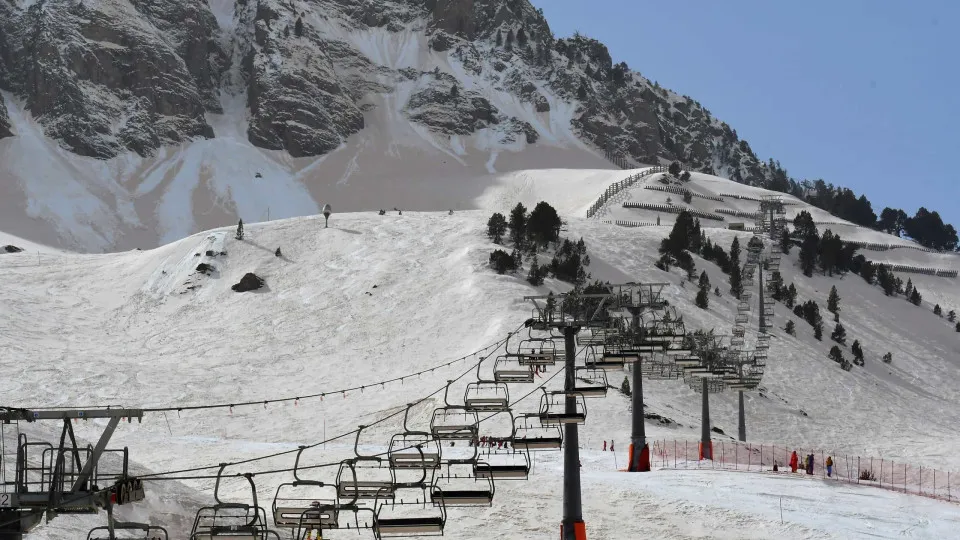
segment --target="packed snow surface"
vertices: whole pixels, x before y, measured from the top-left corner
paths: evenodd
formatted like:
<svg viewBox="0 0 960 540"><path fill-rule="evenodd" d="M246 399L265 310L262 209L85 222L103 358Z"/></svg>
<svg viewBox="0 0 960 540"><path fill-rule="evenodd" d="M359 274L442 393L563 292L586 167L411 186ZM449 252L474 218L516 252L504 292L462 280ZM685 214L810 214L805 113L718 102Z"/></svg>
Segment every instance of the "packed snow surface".
<svg viewBox="0 0 960 540"><path fill-rule="evenodd" d="M486 264L494 246L483 234L490 213L546 199L562 211L566 236L587 242L593 279L666 283L665 297L684 315L688 328L730 329L736 308L723 275L712 263L696 262L724 292L704 311L693 306L695 290L680 275L655 269L656 249L670 226L627 228L581 217L599 193L631 172L555 170L506 174L477 197L483 211L334 214L327 229L317 216L246 224L244 240L236 240L233 225L196 234L155 249L99 255L30 252L0 255L0 338L5 374L0 380L4 406L175 406L264 400L330 392L323 400L147 415L142 423L121 424L110 447L129 446L136 472L157 472L237 461L321 441L372 422L442 388L445 381L470 372L451 386L451 402L460 400L478 357L446 365L501 339L531 315L523 296L567 287L551 279L541 288L530 287L522 276L497 275ZM746 394L749 440L889 459L941 470L958 470L960 346L952 325L931 313L933 301L948 309L960 309L960 292L954 279L910 275L926 299L921 308L891 297L856 276L803 278L795 267L796 252L780 265L786 282L797 285L800 300L815 299L823 305L831 285L839 287L848 342L859 338L866 353L867 365L846 373L826 357L831 343L813 341L811 328L778 303L771 353L761 391ZM662 471L644 475L621 474L630 429L629 399L612 389L606 399L591 400L582 434L585 517L592 538L947 538L960 518L958 505L864 487L830 484L813 479L724 472ZM560 454L540 453L530 482L499 482L492 509L450 509L449 538L555 538L561 510ZM211 480L150 482L148 501L125 510L124 517L165 523L176 538L184 538L198 506L212 503ZM654 381L644 384L647 411L669 418L671 424L648 423L649 438L694 440L699 434L700 397L680 382ZM103 518L64 516L38 529L37 538L77 537ZM736 393L710 396L713 424L727 434L736 432ZM380 453L402 424L399 416L362 432L360 452ZM353 440L342 437L304 453L305 463L332 463L351 455ZM957 269L955 256L894 249L883 257ZM410 424L424 429L444 395L437 393L411 410ZM256 476L261 502L270 501L279 483L292 480L289 472ZM290 468L292 455L230 468L235 473ZM229 289L248 271L265 278L263 290L239 294ZM29 437L51 440L59 435L55 425L20 424ZM74 425L82 440L95 441L104 423L94 421ZM726 248L739 232L709 227L706 234ZM536 412L539 398L536 392L516 405L517 412ZM229 482L224 488L231 500L246 500L241 485ZM602 440L618 440L618 457L599 451ZM376 383L443 365L434 371L381 386ZM788 317L797 322L797 338L780 331ZM534 390L534 384L510 388L515 400ZM610 385L618 389L622 374L609 373ZM332 480L336 470L322 469L318 477ZM201 262L214 267L206 276L196 270ZM889 366L879 360L889 350L895 359ZM336 392L364 384L364 391Z"/></svg>

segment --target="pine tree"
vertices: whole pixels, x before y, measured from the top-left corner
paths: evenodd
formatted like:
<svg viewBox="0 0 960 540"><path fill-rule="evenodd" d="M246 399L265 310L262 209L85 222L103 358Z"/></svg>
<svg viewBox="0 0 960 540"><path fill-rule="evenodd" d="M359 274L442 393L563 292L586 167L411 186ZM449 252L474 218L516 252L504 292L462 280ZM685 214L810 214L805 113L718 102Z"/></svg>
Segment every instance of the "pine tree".
<svg viewBox="0 0 960 540"><path fill-rule="evenodd" d="M459 91L458 86L457 84L453 84L451 87L450 92L449 94L451 98L456 99L459 95Z"/></svg>
<svg viewBox="0 0 960 540"><path fill-rule="evenodd" d="M799 257L802 271L805 276L812 277L817 262L819 246L819 238L814 234L808 234L803 240Z"/></svg>
<svg viewBox="0 0 960 540"><path fill-rule="evenodd" d="M840 343L841 345L845 345L846 335L845 329L841 323L837 323L834 330L831 335L831 339L836 342Z"/></svg>
<svg viewBox="0 0 960 540"><path fill-rule="evenodd" d="M722 295L720 290L719 287L715 287L714 292L716 297L721 297Z"/></svg>
<svg viewBox="0 0 960 540"><path fill-rule="evenodd" d="M525 32L522 26L518 31L516 35L517 43L522 47L527 44L527 37Z"/></svg>
<svg viewBox="0 0 960 540"><path fill-rule="evenodd" d="M851 348L852 353L854 357L853 364L858 366L863 367L865 363L864 360L864 354L861 346L859 341L855 340Z"/></svg>
<svg viewBox="0 0 960 540"><path fill-rule="evenodd" d="M281 248L279 246L275 252L275 256L279 258L279 257L283 257L282 256Z"/></svg>
<svg viewBox="0 0 960 540"><path fill-rule="evenodd" d="M912 296L914 289L912 282L912 280L908 278L908 280L906 286L905 293L904 293L907 299L910 300Z"/></svg>
<svg viewBox="0 0 960 540"><path fill-rule="evenodd" d="M798 297L798 292L793 283L792 282L787 291L785 299L785 303L787 307L792 309L796 301L797 295Z"/></svg>
<svg viewBox="0 0 960 540"><path fill-rule="evenodd" d="M496 39L496 46L499 47L503 45L503 38L502 31L498 29Z"/></svg>
<svg viewBox="0 0 960 540"><path fill-rule="evenodd" d="M709 300L708 289L700 288L696 296L695 301L696 306L702 309L709 309Z"/></svg>
<svg viewBox="0 0 960 540"><path fill-rule="evenodd" d="M632 394L630 383L628 377L625 376L620 388L620 391L627 396L631 396Z"/></svg>
<svg viewBox="0 0 960 540"><path fill-rule="evenodd" d="M938 303L936 304L933 310L933 313L938 316L942 317L942 310Z"/></svg>
<svg viewBox="0 0 960 540"><path fill-rule="evenodd" d="M284 37L287 38L289 37L290 32L289 25L286 25L284 29Z"/></svg>
<svg viewBox="0 0 960 540"><path fill-rule="evenodd" d="M513 47L514 39L514 34L512 29L509 29L508 32L506 39L506 48L508 51L512 51Z"/></svg>
<svg viewBox="0 0 960 540"><path fill-rule="evenodd" d="M582 81L581 84L578 90L577 94L577 98L582 101L586 99L587 97L587 92L585 84Z"/></svg>
<svg viewBox="0 0 960 540"><path fill-rule="evenodd" d="M487 236L496 244L500 244L507 228L507 223L505 217L499 213L494 213L487 222Z"/></svg>
<svg viewBox="0 0 960 540"><path fill-rule="evenodd" d="M837 314L840 310L840 298L836 286L832 286L828 299L827 306L828 311Z"/></svg>
<svg viewBox="0 0 960 540"><path fill-rule="evenodd" d="M788 320L786 324L784 329L786 333L792 336L796 336L795 329L795 325L794 321L790 320Z"/></svg>
<svg viewBox="0 0 960 540"><path fill-rule="evenodd" d="M244 240L243 222L240 218L236 232L235 238L238 240Z"/></svg>
<svg viewBox="0 0 960 540"><path fill-rule="evenodd" d="M527 211L522 203L518 203L511 211L508 225L510 229L510 238L516 247L522 247L526 233Z"/></svg>
<svg viewBox="0 0 960 540"><path fill-rule="evenodd" d="M705 271L700 274L698 285L700 289L704 289L709 290L711 285L709 277Z"/></svg>
<svg viewBox="0 0 960 540"><path fill-rule="evenodd" d="M522 265L522 255L519 249L515 248L514 249L511 254L514 264L514 269L520 269Z"/></svg>
<svg viewBox="0 0 960 540"><path fill-rule="evenodd" d="M922 296L916 288L914 288L910 297L910 302L916 306L920 306L922 302Z"/></svg>
<svg viewBox="0 0 960 540"><path fill-rule="evenodd" d="M739 298L743 291L741 267L740 266L740 246L738 237L735 237L730 252L730 291L735 297Z"/></svg>
<svg viewBox="0 0 960 540"><path fill-rule="evenodd" d="M948 321L952 323L956 321L956 313L954 310L950 310L948 313L947 317Z"/></svg>
<svg viewBox="0 0 960 540"><path fill-rule="evenodd" d="M956 328L956 332L960 332L960 322L957 322L956 325L955 330Z"/></svg>
<svg viewBox="0 0 960 540"><path fill-rule="evenodd" d="M789 254L792 246L790 239L790 235L789 231L785 226L780 239L780 248L783 254Z"/></svg>
<svg viewBox="0 0 960 540"><path fill-rule="evenodd" d="M882 361L886 364L891 364L893 359L892 352L888 352L882 357Z"/></svg>
<svg viewBox="0 0 960 540"><path fill-rule="evenodd" d="M829 354L829 358L839 364L845 361L842 350L838 346L834 345L830 350Z"/></svg>
<svg viewBox="0 0 960 540"><path fill-rule="evenodd" d="M301 17L298 17L296 21L295 26L294 32L297 37L301 37L303 32L303 23Z"/></svg>
<svg viewBox="0 0 960 540"><path fill-rule="evenodd" d="M822 323L819 323L814 326L814 336L818 341L822 341L823 331L823 327Z"/></svg>
<svg viewBox="0 0 960 540"><path fill-rule="evenodd" d="M541 267L539 266L536 255L534 256L528 273L527 280L531 285L535 286L539 286L543 284L544 280L544 276L542 273Z"/></svg>

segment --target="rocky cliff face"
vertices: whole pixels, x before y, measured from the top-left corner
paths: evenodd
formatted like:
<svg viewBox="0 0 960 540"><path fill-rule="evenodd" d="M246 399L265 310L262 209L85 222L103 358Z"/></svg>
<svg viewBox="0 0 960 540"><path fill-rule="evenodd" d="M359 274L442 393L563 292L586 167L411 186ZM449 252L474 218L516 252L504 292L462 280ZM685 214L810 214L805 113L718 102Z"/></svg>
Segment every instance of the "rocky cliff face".
<svg viewBox="0 0 960 540"><path fill-rule="evenodd" d="M129 151L148 156L164 145L217 136L204 115L222 112L220 92L246 93L248 138L254 145L299 157L325 155L365 128L372 112L387 98L406 119L441 137L478 135L502 144L535 144L552 136L543 125L557 125L556 107L562 107L567 128L599 150L632 164L681 159L689 167L756 184L768 183L771 172L729 126L713 118L699 103L659 87L622 64L615 64L603 43L581 36L556 40L542 14L526 0L305 0L294 3L278 0L242 0L210 4L205 0L39 0L32 3L0 0L0 88L11 90L41 124L46 135L76 154L106 159ZM10 124L0 107L0 137L11 136ZM222 30L218 22L233 21Z"/></svg>

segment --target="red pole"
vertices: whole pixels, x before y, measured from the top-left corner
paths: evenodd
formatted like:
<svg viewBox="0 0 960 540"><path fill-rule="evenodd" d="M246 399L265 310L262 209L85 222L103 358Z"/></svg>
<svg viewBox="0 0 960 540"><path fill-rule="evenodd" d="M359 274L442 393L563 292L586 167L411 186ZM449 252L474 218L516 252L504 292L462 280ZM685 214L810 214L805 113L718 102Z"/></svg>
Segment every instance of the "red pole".
<svg viewBox="0 0 960 540"><path fill-rule="evenodd" d="M920 465L919 468L919 484L918 493L922 495L922 465Z"/></svg>
<svg viewBox="0 0 960 540"><path fill-rule="evenodd" d="M882 489L882 485L883 465L883 460L881 457L880 464L880 473L879 480L880 486Z"/></svg>

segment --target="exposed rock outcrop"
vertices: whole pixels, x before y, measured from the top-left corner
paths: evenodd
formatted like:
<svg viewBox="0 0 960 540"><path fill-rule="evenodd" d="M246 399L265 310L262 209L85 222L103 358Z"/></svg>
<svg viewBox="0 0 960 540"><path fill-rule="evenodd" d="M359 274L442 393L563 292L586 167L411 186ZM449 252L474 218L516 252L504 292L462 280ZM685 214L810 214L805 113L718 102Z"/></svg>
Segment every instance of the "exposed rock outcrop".
<svg viewBox="0 0 960 540"><path fill-rule="evenodd" d="M201 94L184 61L172 47L169 37L125 0L103 0L93 3L68 0L45 0L13 14L16 19L16 42L13 46L12 86L25 96L29 110L39 119L47 134L75 153L102 158L114 156L127 149L146 155L160 145L180 142L189 138L214 135L205 121ZM183 3L169 3L167 18L177 20L185 19L182 5L199 5L199 0Z"/></svg>
<svg viewBox="0 0 960 540"><path fill-rule="evenodd" d="M253 273L246 273L237 284L233 285L231 289L236 292L247 292L257 290L263 287L265 282L262 278Z"/></svg>
<svg viewBox="0 0 960 540"><path fill-rule="evenodd" d="M324 154L338 147L345 137L363 128L364 120L361 110L339 77L332 58L326 51L331 48L339 52L340 57L351 56L344 52L345 45L325 42L306 23L302 23L301 35L281 30L284 20L279 7L265 9L273 4L261 2L255 21L255 41L247 59L248 79L248 104L251 111L248 132L249 140L260 147L277 150L285 149L294 157ZM287 14L289 23L293 14ZM283 58L283 62L277 62L277 57Z"/></svg>

